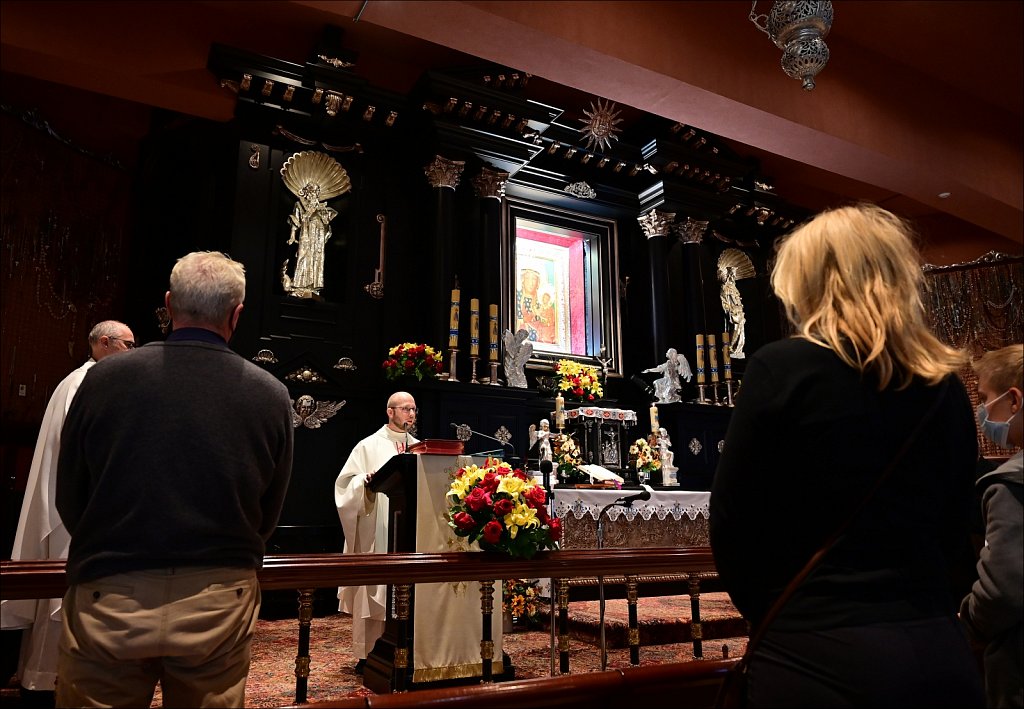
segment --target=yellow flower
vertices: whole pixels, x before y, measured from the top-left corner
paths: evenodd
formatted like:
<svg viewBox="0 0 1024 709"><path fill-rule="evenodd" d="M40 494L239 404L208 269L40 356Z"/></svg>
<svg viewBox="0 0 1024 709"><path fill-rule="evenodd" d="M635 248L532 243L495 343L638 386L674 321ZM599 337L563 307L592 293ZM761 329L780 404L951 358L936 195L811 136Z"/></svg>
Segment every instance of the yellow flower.
<svg viewBox="0 0 1024 709"><path fill-rule="evenodd" d="M514 476L506 476L501 479L497 488L497 492L503 492L511 494L515 499L525 489L530 486L526 481Z"/></svg>

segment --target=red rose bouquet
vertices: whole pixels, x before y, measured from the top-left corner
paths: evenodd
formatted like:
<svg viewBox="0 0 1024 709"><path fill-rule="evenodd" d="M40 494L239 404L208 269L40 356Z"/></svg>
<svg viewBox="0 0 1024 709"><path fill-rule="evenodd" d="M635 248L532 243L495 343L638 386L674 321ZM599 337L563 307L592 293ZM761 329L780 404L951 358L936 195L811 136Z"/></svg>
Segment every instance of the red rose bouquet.
<svg viewBox="0 0 1024 709"><path fill-rule="evenodd" d="M443 368L442 355L429 345L406 342L390 348L388 358L381 364L387 380L394 380L402 376L415 376L418 380L434 378Z"/></svg>
<svg viewBox="0 0 1024 709"><path fill-rule="evenodd" d="M530 558L540 549L557 549L561 533L561 523L559 519L549 517L546 507L546 491L519 469L513 470L509 464L489 457L484 466L470 465L457 471L447 494L449 502L448 521L456 535L478 542L482 550L504 552L513 557Z"/></svg>

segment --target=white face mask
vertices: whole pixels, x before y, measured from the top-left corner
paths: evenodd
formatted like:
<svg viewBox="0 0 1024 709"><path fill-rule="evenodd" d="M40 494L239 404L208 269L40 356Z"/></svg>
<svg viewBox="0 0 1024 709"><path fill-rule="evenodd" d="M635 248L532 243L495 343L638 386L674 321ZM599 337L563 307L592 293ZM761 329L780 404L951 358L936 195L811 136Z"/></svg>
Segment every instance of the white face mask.
<svg viewBox="0 0 1024 709"><path fill-rule="evenodd" d="M1001 399L1011 392L1007 391L987 404L983 403L978 405L976 412L978 422L983 434L999 447L1008 447L1008 438L1010 426L1010 422L1020 413L1019 411L1003 422L991 421L988 418L989 414L988 407Z"/></svg>

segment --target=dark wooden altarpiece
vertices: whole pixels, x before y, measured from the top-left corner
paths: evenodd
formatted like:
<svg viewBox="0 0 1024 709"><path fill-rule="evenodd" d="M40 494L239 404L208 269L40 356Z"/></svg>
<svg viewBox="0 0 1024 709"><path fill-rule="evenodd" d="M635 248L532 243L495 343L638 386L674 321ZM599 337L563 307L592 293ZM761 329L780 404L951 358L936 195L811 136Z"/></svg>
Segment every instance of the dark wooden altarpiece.
<svg viewBox="0 0 1024 709"><path fill-rule="evenodd" d="M268 546L271 553L341 551L343 539L331 492L334 480L353 445L384 423L386 398L396 389L409 389L420 408L417 437L452 438L451 423L464 423L488 435L501 434L521 457L528 448L527 428L554 410L553 396L537 386L537 377L551 375L550 361L529 368L527 389L469 383L469 298L499 305L501 330L510 327L514 304L508 201L570 220L574 214L597 218L610 225L600 272L591 274L602 314L612 313L582 361L606 360L609 374L602 406L635 409L643 422L650 400L642 370L663 363L667 347L675 347L693 363L696 334L721 334L724 324L715 265L723 249L738 249L749 255L758 275L739 284L746 308L748 352L780 336L780 315L765 274L773 238L804 215L772 194L753 161L737 155L711 133L630 109L615 140L595 144L580 133L578 116L593 106L566 88L564 105L557 105L558 88L510 68L479 64L431 70L404 96L375 86L327 54L300 65L223 46L212 47L208 68L237 99L236 119L228 126L167 123L146 148L141 165L148 204L141 223L153 244L132 259L138 266L128 297L138 310L131 322L152 322L174 260L189 248L223 249L245 264L248 282L245 309L231 347L248 358L270 349L265 367L285 382L294 396L347 404L318 428L297 427L294 472L280 527ZM322 151L343 165L352 189L328 204L338 212L326 247L322 298L305 300L287 295L281 285L282 263L290 256L288 220L296 199L281 182L281 165L297 151ZM683 488L707 489L729 417L729 408L680 403L661 406L661 423L670 433ZM389 348L401 342L424 342L443 350L448 366L449 298L457 278L462 296L457 381L388 382L380 369ZM386 268L381 299L366 291L379 264L382 216L386 230ZM488 376L486 314L482 312L479 377ZM594 190L592 198L565 191L580 181ZM697 397L691 383L683 388L684 400ZM743 360L733 360L734 373L742 379ZM339 47L334 56L358 60ZM356 369L335 366L347 357Z"/></svg>

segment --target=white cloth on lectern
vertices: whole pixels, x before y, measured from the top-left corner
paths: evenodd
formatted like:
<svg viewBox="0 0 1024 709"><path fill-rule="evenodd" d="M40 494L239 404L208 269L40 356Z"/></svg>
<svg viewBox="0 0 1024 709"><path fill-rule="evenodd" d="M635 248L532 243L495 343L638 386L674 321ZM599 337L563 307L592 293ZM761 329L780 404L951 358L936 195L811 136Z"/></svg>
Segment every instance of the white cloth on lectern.
<svg viewBox="0 0 1024 709"><path fill-rule="evenodd" d="M424 682L482 676L481 654L482 625L480 583L462 581L445 583L422 583L416 585L413 643L413 682ZM460 468L472 464L483 465L487 458L422 454L417 456L417 497L416 552L480 551L478 544L467 545L465 538L458 537L447 523L448 503L447 494L455 472ZM501 673L503 666L502 633L502 582L499 578L494 585L491 637L493 644L492 672Z"/></svg>
<svg viewBox="0 0 1024 709"><path fill-rule="evenodd" d="M387 495L374 493L365 487L365 475L376 473L392 457L419 441L403 432L395 432L386 425L355 445L335 482L335 500L344 534L344 553L386 553L388 549L388 526L389 508ZM386 585L369 586L342 586L338 588L339 610L352 615L354 625L366 626L365 620L385 621L386 608ZM383 625L353 631L353 653L360 659L365 658L381 634Z"/></svg>
<svg viewBox="0 0 1024 709"><path fill-rule="evenodd" d="M90 359L58 384L47 405L39 432L31 464L11 557L12 560L67 559L70 538L55 508L56 469L60 446L60 435L67 412L76 393L87 372L96 362ZM36 691L53 691L56 677L57 647L61 631L61 598L50 599L8 600L0 603L0 625L4 629L25 629L18 666L18 674L22 687Z"/></svg>

